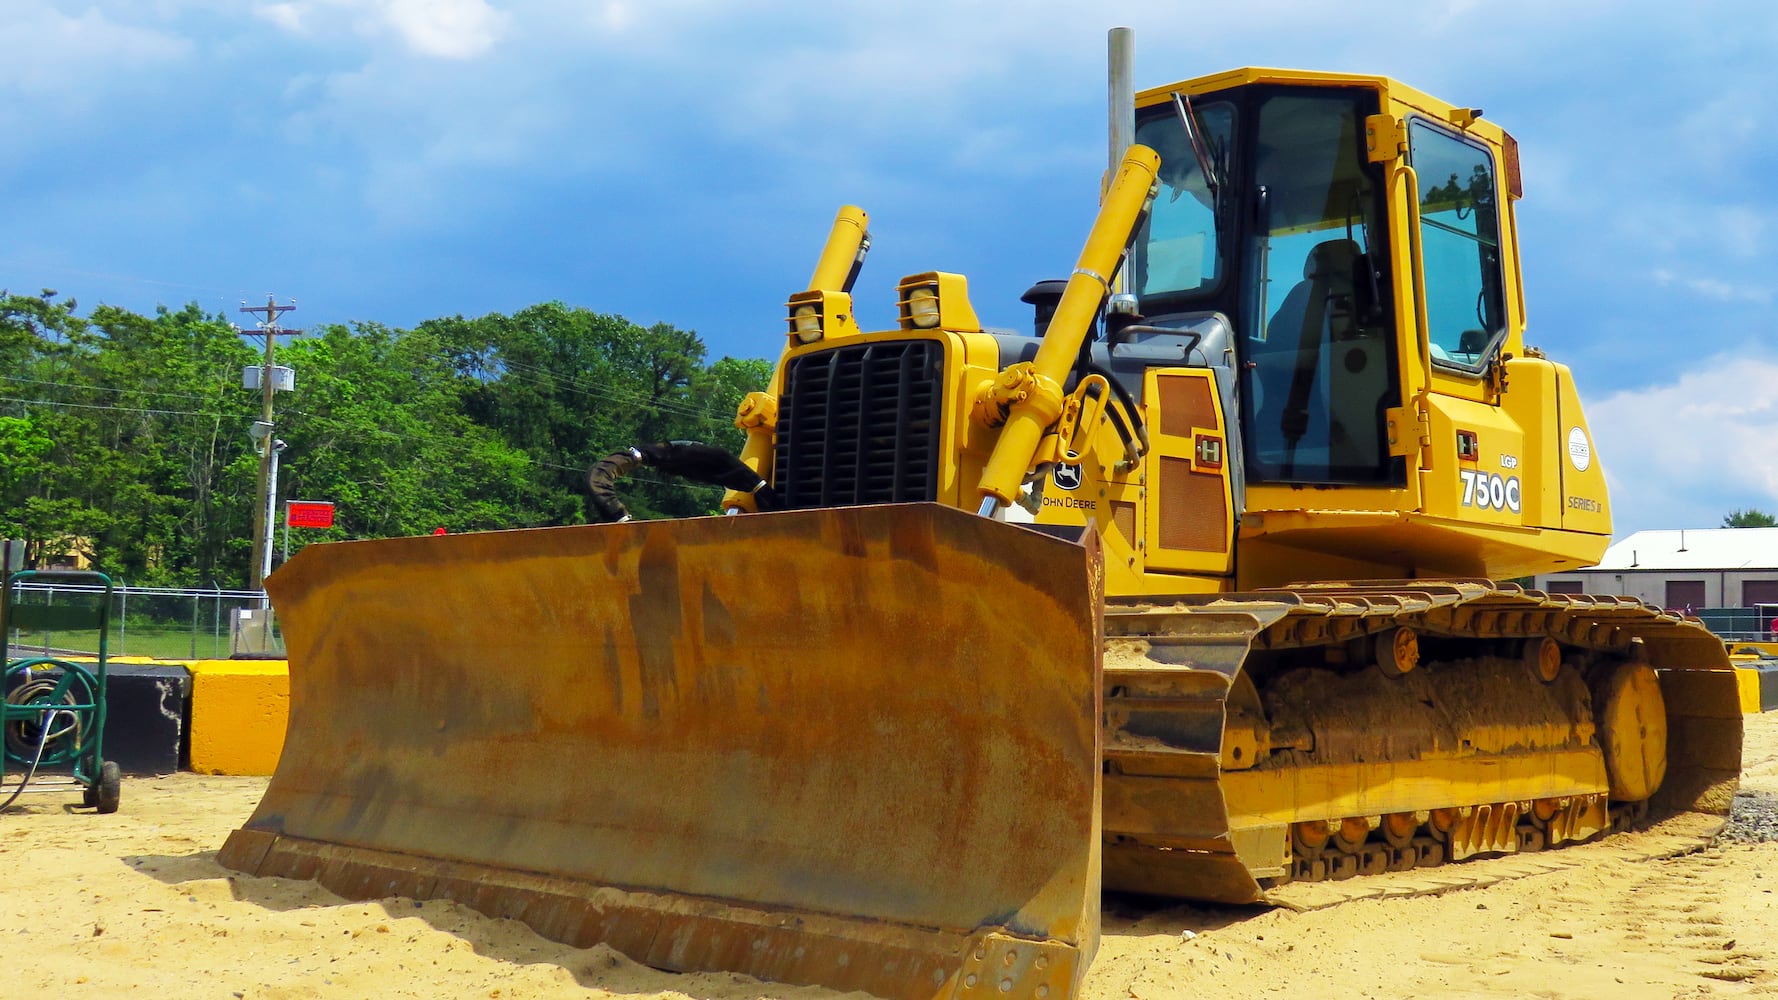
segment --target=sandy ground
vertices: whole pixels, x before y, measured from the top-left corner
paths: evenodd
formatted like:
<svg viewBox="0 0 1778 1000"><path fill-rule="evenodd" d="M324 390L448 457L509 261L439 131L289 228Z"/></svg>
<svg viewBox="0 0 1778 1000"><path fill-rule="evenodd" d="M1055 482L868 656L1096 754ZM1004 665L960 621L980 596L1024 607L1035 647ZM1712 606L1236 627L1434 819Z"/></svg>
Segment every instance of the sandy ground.
<svg viewBox="0 0 1778 1000"><path fill-rule="evenodd" d="M236 877L216 864L216 848L255 806L265 781L189 775L125 780L122 812L106 817L64 807L65 796L30 798L0 817L0 996L253 998L686 996L724 1000L758 997L828 998L829 991L767 984L734 975L675 975L644 968L604 948L573 949L542 939L515 922L490 919L453 904L396 899L350 904L309 883ZM1106 935L1082 992L1093 1000L1170 1000L1201 996L1648 998L1778 996L1778 842L1728 843L1672 859L1629 863L1591 844L1566 851L1593 851L1572 868L1429 897L1357 901L1311 912L1165 907L1117 897L1106 900ZM1778 801L1778 714L1748 718L1744 802L1768 807Z"/></svg>

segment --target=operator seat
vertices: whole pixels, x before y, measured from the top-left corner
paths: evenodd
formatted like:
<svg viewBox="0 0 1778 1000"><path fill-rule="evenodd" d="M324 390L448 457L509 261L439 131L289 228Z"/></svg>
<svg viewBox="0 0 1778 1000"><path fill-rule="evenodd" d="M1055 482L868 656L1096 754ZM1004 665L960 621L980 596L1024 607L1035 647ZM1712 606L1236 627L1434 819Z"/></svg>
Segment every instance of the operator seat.
<svg viewBox="0 0 1778 1000"><path fill-rule="evenodd" d="M1305 259L1302 278L1285 297L1268 327L1278 336L1275 361L1290 361L1287 388L1282 364L1269 365L1262 394L1274 416L1260 420L1261 434L1282 433L1285 454L1284 475L1291 476L1296 447L1307 435L1317 438L1324 447L1328 442L1327 403L1316 390L1323 379L1317 377L1329 342L1352 337L1355 325L1355 271L1361 252L1355 241L1341 238L1322 242L1311 249ZM1294 331L1296 338L1294 345L1287 339ZM1313 424L1319 433L1309 434Z"/></svg>

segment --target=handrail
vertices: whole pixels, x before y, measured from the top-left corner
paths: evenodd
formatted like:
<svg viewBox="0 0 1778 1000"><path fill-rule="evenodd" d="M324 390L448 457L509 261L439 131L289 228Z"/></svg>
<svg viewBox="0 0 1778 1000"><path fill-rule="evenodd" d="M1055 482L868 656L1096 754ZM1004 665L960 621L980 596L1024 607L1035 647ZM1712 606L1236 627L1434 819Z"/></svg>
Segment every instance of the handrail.
<svg viewBox="0 0 1778 1000"><path fill-rule="evenodd" d="M1426 289L1423 250L1420 232L1422 222L1418 186L1417 172L1410 164L1399 163L1395 171L1396 178L1407 181L1407 217L1417 339L1423 371L1423 389L1429 391L1432 383L1433 371L1430 337L1430 325L1425 293Z"/></svg>

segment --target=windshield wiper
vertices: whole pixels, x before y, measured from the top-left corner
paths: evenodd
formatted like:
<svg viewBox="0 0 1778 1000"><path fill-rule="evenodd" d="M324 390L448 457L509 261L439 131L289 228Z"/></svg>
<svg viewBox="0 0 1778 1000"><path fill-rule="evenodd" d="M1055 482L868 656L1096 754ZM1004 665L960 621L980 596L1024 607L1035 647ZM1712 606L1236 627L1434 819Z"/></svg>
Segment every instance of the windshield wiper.
<svg viewBox="0 0 1778 1000"><path fill-rule="evenodd" d="M1175 110L1190 143L1201 174L1212 197L1213 203L1219 203L1219 191L1221 184L1209 147L1188 96L1173 91L1172 97Z"/></svg>

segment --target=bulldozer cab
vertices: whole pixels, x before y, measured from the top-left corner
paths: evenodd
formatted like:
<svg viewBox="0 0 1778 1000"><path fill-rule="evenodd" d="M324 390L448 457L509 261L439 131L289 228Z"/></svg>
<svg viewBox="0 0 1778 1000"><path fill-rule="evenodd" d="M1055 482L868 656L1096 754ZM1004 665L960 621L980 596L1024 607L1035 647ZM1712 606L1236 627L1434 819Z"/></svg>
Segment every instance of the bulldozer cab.
<svg viewBox="0 0 1778 1000"><path fill-rule="evenodd" d="M1231 320L1245 475L1250 482L1405 486L1404 448L1392 447L1388 414L1422 389L1493 403L1488 370L1498 359L1510 329L1497 147L1510 153L1510 140L1491 142L1472 129L1475 113L1415 114L1411 96L1391 94L1388 80L1248 71L1247 77L1213 77L1151 92L1138 113L1137 139L1161 152L1163 192L1132 249L1131 284L1145 317L1215 312ZM1405 150L1392 149L1413 182L1412 194L1394 187L1395 155L1378 155L1378 126L1405 123ZM1206 180L1184 120L1188 116L1218 176ZM1173 96L1183 90L1198 90L1189 102Z"/></svg>
<svg viewBox="0 0 1778 1000"><path fill-rule="evenodd" d="M1400 483L1405 465L1389 451L1383 414L1403 398L1396 327L1389 309L1391 287L1383 167L1366 159L1364 121L1379 108L1377 90L1358 87L1245 86L1202 95L1187 105L1167 99L1140 110L1136 138L1161 152L1163 188L1148 228L1133 247L1132 282L1146 316L1213 310L1232 319L1246 475L1250 482ZM1183 118L1189 114L1210 148L1220 180L1214 204L1190 146Z"/></svg>
<svg viewBox="0 0 1778 1000"><path fill-rule="evenodd" d="M1595 559L1610 531L1609 503L1573 379L1565 367L1526 347L1512 204L1522 193L1513 138L1472 109L1448 104L1385 77L1250 68L1156 88L1136 95L1135 138L1160 154L1159 190L1150 219L1133 240L1126 279L1138 318L1124 336L1138 341L1159 331L1206 331L1178 373L1208 369L1222 398L1216 421L1184 416L1194 435L1219 434L1232 460L1229 489L1238 586L1265 585L1309 573L1302 555L1316 554L1316 575L1351 577L1438 574L1514 576ZM1161 565L1169 545L1150 538L1146 564L1168 572L1218 573L1215 567ZM1167 423L1169 404L1143 393L1149 419ZM1120 334L1112 323L1108 353L1118 373Z"/></svg>

